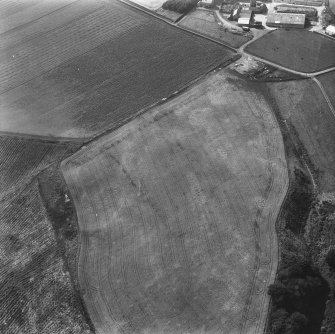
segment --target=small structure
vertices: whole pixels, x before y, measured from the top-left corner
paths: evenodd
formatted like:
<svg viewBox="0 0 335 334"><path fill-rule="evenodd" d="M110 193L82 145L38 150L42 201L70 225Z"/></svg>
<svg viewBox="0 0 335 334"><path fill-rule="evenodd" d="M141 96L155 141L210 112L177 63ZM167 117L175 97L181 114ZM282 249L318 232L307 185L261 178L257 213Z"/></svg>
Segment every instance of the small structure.
<svg viewBox="0 0 335 334"><path fill-rule="evenodd" d="M307 19L314 21L317 19L318 15L318 13L316 9L312 7L300 6L280 5L274 8L276 9L277 13L286 13L301 14L305 14Z"/></svg>
<svg viewBox="0 0 335 334"><path fill-rule="evenodd" d="M330 25L326 27L325 32L327 35L331 36L335 36L335 25Z"/></svg>
<svg viewBox="0 0 335 334"><path fill-rule="evenodd" d="M270 15L269 13L267 20L266 25L270 27L281 28L304 28L305 24L306 15L304 14L279 13L271 13Z"/></svg>
<svg viewBox="0 0 335 334"><path fill-rule="evenodd" d="M214 6L214 0L202 0L198 2L197 6L205 8L212 9Z"/></svg>

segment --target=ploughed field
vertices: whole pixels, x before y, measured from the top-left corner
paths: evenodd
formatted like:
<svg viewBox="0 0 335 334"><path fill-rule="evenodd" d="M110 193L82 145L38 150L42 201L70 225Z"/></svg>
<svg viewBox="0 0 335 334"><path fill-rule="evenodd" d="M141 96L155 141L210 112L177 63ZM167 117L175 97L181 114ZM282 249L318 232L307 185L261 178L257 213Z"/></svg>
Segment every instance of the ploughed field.
<svg viewBox="0 0 335 334"><path fill-rule="evenodd" d="M116 127L135 115L140 110L170 95L209 70L231 58L234 53L223 47L196 36L189 34L116 1L88 0L52 2L42 1L22 2L20 9L9 3L6 8L11 14L7 18L3 15L1 21L4 25L0 40L0 131L5 131L45 135L76 137L88 137L107 129Z"/></svg>
<svg viewBox="0 0 335 334"><path fill-rule="evenodd" d="M267 287L274 277L277 263L277 249L275 231L275 221L288 186L285 155L280 131L265 98L248 83L225 71L207 77L198 85L163 105L157 107L91 144L64 161L61 167L77 210L81 244L78 274L88 311L98 333L259 333L263 333L268 304Z"/></svg>
<svg viewBox="0 0 335 334"><path fill-rule="evenodd" d="M306 150L307 155L310 159L313 166L315 178L320 191L326 192L333 191L335 184L335 119L319 87L312 79L307 80L299 80L267 84L270 92L279 108L283 118L287 120L291 127L290 132L297 137Z"/></svg>
<svg viewBox="0 0 335 334"><path fill-rule="evenodd" d="M263 59L288 68L294 70L302 72L317 72L331 67L335 67L335 40L326 36L316 33L304 30L295 30L279 29L270 32L252 43L246 46L245 51L250 54L259 57Z"/></svg>
<svg viewBox="0 0 335 334"><path fill-rule="evenodd" d="M2 135L0 133L0 185L1 183L0 200L6 194L12 192L15 188L20 187L24 184L29 183L34 176L51 164L59 162L68 155L76 151L80 146L80 142L48 142L37 139L29 138L24 138Z"/></svg>

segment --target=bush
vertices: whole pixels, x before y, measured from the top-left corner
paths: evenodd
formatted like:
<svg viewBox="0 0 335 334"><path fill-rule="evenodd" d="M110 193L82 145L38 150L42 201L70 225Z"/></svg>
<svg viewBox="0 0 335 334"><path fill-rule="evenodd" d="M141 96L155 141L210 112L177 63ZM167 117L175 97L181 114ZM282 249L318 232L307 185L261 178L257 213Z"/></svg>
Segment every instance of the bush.
<svg viewBox="0 0 335 334"><path fill-rule="evenodd" d="M195 8L199 0L169 0L162 4L163 9L165 9L177 12L183 14L188 12L194 8Z"/></svg>
<svg viewBox="0 0 335 334"><path fill-rule="evenodd" d="M279 309L273 310L272 314L271 312L271 316L270 323L271 323L270 328L270 332L273 334L279 334L284 332L289 315L287 311L285 309L281 308Z"/></svg>
<svg viewBox="0 0 335 334"><path fill-rule="evenodd" d="M335 269L335 249L331 249L328 253L326 257L326 261L329 266L334 269Z"/></svg>

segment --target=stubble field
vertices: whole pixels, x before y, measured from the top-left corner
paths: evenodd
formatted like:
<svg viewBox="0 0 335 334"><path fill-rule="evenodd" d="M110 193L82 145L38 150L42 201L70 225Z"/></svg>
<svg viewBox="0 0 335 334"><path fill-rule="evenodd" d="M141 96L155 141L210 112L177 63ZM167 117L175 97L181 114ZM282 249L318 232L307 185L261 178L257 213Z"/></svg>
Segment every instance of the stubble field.
<svg viewBox="0 0 335 334"><path fill-rule="evenodd" d="M275 232L275 220L288 186L286 164L281 134L268 104L260 93L256 91L247 83L228 72L221 72L209 77L200 84L167 103L141 116L109 135L93 143L62 163L62 170L76 206L80 229L81 249L79 263L79 282L85 291L84 298L90 315L98 333L262 333L268 305L267 287L274 277L277 260L277 250Z"/></svg>
<svg viewBox="0 0 335 334"><path fill-rule="evenodd" d="M1 36L0 49L0 131L5 131L45 135L75 137L88 137L119 125L135 115L140 110L168 96L216 66L225 62L234 55L231 51L214 43L179 30L156 19L134 10L116 1L93 1L79 0L53 11L41 17L34 16L32 20L7 31ZM45 0L38 7L49 6ZM30 13L36 7L31 3Z"/></svg>

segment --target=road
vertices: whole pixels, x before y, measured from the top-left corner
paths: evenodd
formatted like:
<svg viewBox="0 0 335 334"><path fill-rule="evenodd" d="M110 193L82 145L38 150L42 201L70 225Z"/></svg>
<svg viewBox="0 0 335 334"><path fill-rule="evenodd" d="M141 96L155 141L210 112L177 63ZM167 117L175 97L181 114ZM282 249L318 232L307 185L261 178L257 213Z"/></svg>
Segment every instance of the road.
<svg viewBox="0 0 335 334"><path fill-rule="evenodd" d="M313 79L319 87L329 107L334 117L335 117L335 111L333 106L325 90L324 89L324 88L320 81L315 77L313 77Z"/></svg>

